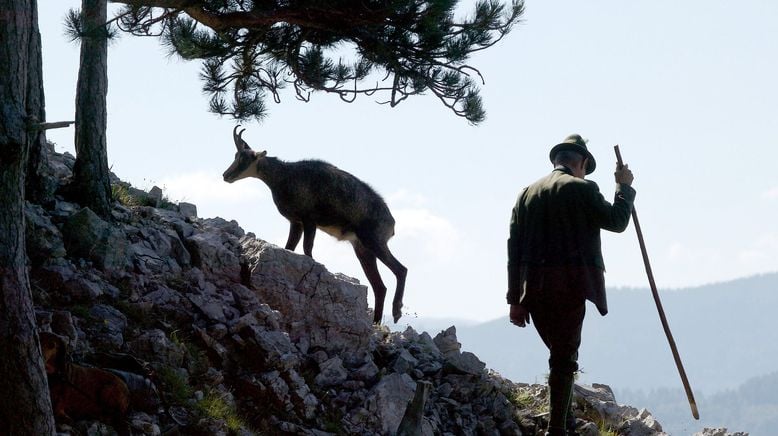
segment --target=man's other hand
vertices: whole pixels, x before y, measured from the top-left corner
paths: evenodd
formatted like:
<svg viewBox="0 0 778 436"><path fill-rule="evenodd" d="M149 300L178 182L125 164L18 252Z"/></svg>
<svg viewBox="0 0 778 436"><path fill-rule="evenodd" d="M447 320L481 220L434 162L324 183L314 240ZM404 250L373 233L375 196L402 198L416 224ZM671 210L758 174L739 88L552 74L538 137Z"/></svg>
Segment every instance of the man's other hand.
<svg viewBox="0 0 778 436"><path fill-rule="evenodd" d="M526 308L519 304L511 304L510 307L510 313L509 315L511 323L519 327L524 327L530 323L530 315Z"/></svg>
<svg viewBox="0 0 778 436"><path fill-rule="evenodd" d="M633 174L626 164L620 166L617 164L616 172L615 170L614 174L616 183L622 184L631 185L634 179Z"/></svg>

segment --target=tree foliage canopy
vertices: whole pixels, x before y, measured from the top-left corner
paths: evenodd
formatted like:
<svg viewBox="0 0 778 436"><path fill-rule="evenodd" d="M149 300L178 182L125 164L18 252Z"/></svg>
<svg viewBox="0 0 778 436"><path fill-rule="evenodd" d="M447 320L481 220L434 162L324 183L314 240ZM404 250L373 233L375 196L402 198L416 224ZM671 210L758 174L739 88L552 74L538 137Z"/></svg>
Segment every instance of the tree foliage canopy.
<svg viewBox="0 0 778 436"><path fill-rule="evenodd" d="M292 86L298 99L308 101L313 90L335 93L350 103L359 95L382 95L382 102L394 106L413 95L431 92L456 114L476 124L485 118L477 81L484 81L479 71L466 63L470 54L492 46L507 34L523 13L523 0L513 0L508 6L497 0L477 0L474 13L460 20L455 15L458 0L112 0L124 5L116 19L120 29L136 35L161 36L171 52L189 60L202 60L203 90L210 95L210 108L214 112L239 119L262 118L266 113L266 97L271 96L276 103L280 101L280 90Z"/></svg>

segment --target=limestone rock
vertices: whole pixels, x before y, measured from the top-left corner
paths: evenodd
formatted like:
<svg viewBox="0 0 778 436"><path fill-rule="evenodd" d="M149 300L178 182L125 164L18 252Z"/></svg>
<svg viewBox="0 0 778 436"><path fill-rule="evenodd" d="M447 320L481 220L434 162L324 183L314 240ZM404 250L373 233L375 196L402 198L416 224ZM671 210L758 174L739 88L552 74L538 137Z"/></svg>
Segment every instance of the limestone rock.
<svg viewBox="0 0 778 436"><path fill-rule="evenodd" d="M296 347L292 344L287 333L282 331L267 329L253 314L243 316L231 329L236 335L232 336L238 342L246 359L245 364L255 369L282 369L286 370L296 367L299 363L299 358Z"/></svg>
<svg viewBox="0 0 778 436"><path fill-rule="evenodd" d="M337 386L344 382L348 377L348 373L344 367L342 361L339 357L335 357L320 364L319 374L315 377L315 383L320 386L324 387Z"/></svg>
<svg viewBox="0 0 778 436"><path fill-rule="evenodd" d="M393 373L381 379L379 383L374 386L367 401L367 410L374 414L378 420L379 428L382 432L392 434L396 432L401 422L409 403L412 399L417 385L409 375Z"/></svg>
<svg viewBox="0 0 778 436"><path fill-rule="evenodd" d="M25 217L26 229L25 233L27 248L27 252L33 265L39 265L53 258L65 257L66 253L62 235L58 228L53 224L51 220L40 206L25 202Z"/></svg>
<svg viewBox="0 0 778 436"><path fill-rule="evenodd" d="M79 276L65 282L61 288L62 294L60 297L65 297L64 299L68 301L81 302L90 302L95 300L104 294L101 285L83 277Z"/></svg>
<svg viewBox="0 0 778 436"><path fill-rule="evenodd" d="M241 266L235 231L229 224L223 224L223 220L205 220L204 225L212 230L196 232L186 239L186 245L191 256L191 263L208 275L225 278L234 282L240 282Z"/></svg>
<svg viewBox="0 0 778 436"><path fill-rule="evenodd" d="M694 433L694 436L747 436L750 434L743 432L731 432L733 433L728 432L727 428L705 428L700 432Z"/></svg>
<svg viewBox="0 0 778 436"><path fill-rule="evenodd" d="M409 350L403 349L396 358L394 363L392 367L393 371L397 373L410 373L418 365L418 360L412 356Z"/></svg>
<svg viewBox="0 0 778 436"><path fill-rule="evenodd" d="M179 211L184 217L189 218L197 218L197 208L194 204L186 202L180 202L178 205Z"/></svg>
<svg viewBox="0 0 778 436"><path fill-rule="evenodd" d="M456 335L456 327L452 326L444 331L442 331L434 338L433 342L445 360L445 365L444 370L453 373L478 375L485 369L485 363L479 360L473 353L467 352L461 352L461 345L458 341Z"/></svg>
<svg viewBox="0 0 778 436"><path fill-rule="evenodd" d="M647 410L643 409L639 410L633 407L618 404L611 388L606 385L596 383L591 386L575 384L574 389L574 398L578 401L582 401L599 414L599 418L606 426L617 429L619 433L631 436L666 436L661 426Z"/></svg>
<svg viewBox="0 0 778 436"><path fill-rule="evenodd" d="M158 329L154 329L145 332L137 338L130 342L128 346L132 353L141 358L159 362L171 367L177 368L182 366L185 353L184 347L171 341L163 331Z"/></svg>
<svg viewBox="0 0 778 436"><path fill-rule="evenodd" d="M367 309L366 288L343 276L330 273L320 264L308 257L284 250L249 235L241 239L241 248L248 263L251 287L256 291L260 299L283 314L283 326L294 343L305 339L311 347L320 347L329 351L347 351L364 353L369 343L371 329L371 320Z"/></svg>
<svg viewBox="0 0 778 436"><path fill-rule="evenodd" d="M75 157L67 151L61 154L55 153L52 146L50 150L49 159L49 169L54 177L60 181L60 185L72 177L74 165L75 165Z"/></svg>
<svg viewBox="0 0 778 436"><path fill-rule="evenodd" d="M379 369L377 365L371 360L366 363L355 370L351 373L351 377L356 380L361 381L369 381L374 379L379 373Z"/></svg>
<svg viewBox="0 0 778 436"><path fill-rule="evenodd" d="M159 207L162 201L163 197L163 193L162 189L157 186L153 186L148 193L148 197L149 199L155 207Z"/></svg>
<svg viewBox="0 0 778 436"><path fill-rule="evenodd" d="M439 333L434 339L435 344L441 353L445 356L456 354L460 352L461 346L456 337L456 326L452 326L447 329Z"/></svg>
<svg viewBox="0 0 778 436"><path fill-rule="evenodd" d="M89 317L92 322L90 329L94 334L93 342L102 346L109 347L118 348L122 346L124 342L123 334L127 326L127 319L125 315L110 305L99 304L92 307L89 311Z"/></svg>
<svg viewBox="0 0 778 436"><path fill-rule="evenodd" d="M397 432L397 436L415 436L423 433L422 429L423 418L425 406L432 388L432 383L425 381L418 381L416 387L414 397L408 406L402 419Z"/></svg>
<svg viewBox="0 0 778 436"><path fill-rule="evenodd" d="M447 356L445 360L446 364L444 369L451 372L456 373L476 375L481 373L484 371L486 364L478 359L477 356L469 352L464 352L464 353Z"/></svg>
<svg viewBox="0 0 778 436"><path fill-rule="evenodd" d="M88 208L83 208L68 219L63 228L64 241L66 249L71 256L76 256L90 260L103 271L110 272L122 271L127 263L127 253L128 245L124 233L99 217Z"/></svg>

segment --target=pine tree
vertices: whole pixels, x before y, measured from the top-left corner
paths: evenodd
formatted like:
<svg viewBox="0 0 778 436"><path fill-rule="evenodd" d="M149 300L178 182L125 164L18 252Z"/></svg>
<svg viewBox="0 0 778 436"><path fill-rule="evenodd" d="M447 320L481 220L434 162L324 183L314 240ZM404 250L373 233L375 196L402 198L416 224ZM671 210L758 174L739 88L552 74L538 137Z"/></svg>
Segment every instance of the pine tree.
<svg viewBox="0 0 778 436"><path fill-rule="evenodd" d="M53 435L55 430L46 377L39 344L26 262L24 207L26 171L30 147L38 141L41 132L36 126L43 111L41 58L41 42L38 30L37 0L0 0L0 118L0 435Z"/></svg>
<svg viewBox="0 0 778 436"><path fill-rule="evenodd" d="M523 0L513 0L509 6L495 0L478 0L473 13L466 19L456 19L457 0L113 0L125 5L116 19L120 29L138 35L160 35L171 51L185 59L202 61L203 90L210 95L210 111L242 120L265 117L267 110L266 101L269 96L276 102L280 102L282 89L291 86L297 99L308 101L314 91L333 92L349 103L360 95L382 95L382 102L395 106L412 95L431 93L456 114L476 124L485 119L477 82L484 81L479 71L466 63L470 54L492 46L508 33L523 12Z"/></svg>
<svg viewBox="0 0 778 436"><path fill-rule="evenodd" d="M108 41L111 35L110 27L105 25L107 20L107 0L82 0L82 8L81 12L70 10L67 21L67 26L71 39L81 41L79 70L76 94L76 114L75 139L76 159L72 184L69 188L69 192L78 203L89 208L104 218L110 218L112 198L109 175L106 140L107 116L107 73Z"/></svg>

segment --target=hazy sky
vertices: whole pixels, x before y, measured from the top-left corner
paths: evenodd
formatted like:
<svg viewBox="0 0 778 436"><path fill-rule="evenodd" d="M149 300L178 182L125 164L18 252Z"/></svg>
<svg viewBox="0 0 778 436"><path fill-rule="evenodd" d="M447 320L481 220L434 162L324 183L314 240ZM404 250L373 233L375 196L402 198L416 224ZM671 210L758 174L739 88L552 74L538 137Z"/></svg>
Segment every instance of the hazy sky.
<svg viewBox="0 0 778 436"><path fill-rule="evenodd" d="M778 3L771 1L574 1L528 0L524 21L499 44L471 59L487 80L482 89L488 119L478 128L455 116L431 96L414 97L393 109L365 97L349 105L333 95L315 94L307 105L286 92L280 105L270 104L270 116L262 123L247 123L244 138L256 149L285 160L316 158L326 160L366 181L385 197L398 223L391 250L409 269L404 303L410 317L449 317L484 320L506 315L506 243L509 214L518 191L551 170L547 151L573 131L586 137L599 165L592 177L609 200L613 194L613 145L617 143L635 175L636 205L660 289L707 283L778 270L778 171ZM277 211L264 184L254 178L227 185L220 177L233 158L232 120L209 114L198 76L200 65L167 56L156 39L123 35L109 47L108 157L114 173L142 189L159 184L171 199L197 203L200 216L236 219L245 230L280 246L286 242L288 223ZM39 1L48 120L72 120L79 48L63 36L63 15L81 1ZM608 286L647 286L634 230L631 225L623 235L603 234ZM350 246L318 232L313 256L329 268L365 280ZM48 132L60 151L73 151L73 128ZM386 268L382 274L393 293L394 279Z"/></svg>

